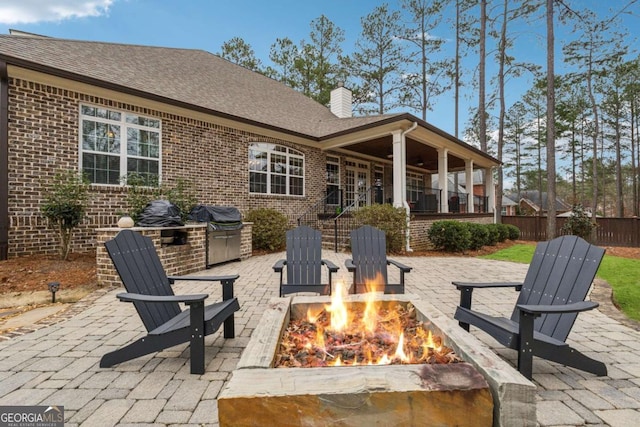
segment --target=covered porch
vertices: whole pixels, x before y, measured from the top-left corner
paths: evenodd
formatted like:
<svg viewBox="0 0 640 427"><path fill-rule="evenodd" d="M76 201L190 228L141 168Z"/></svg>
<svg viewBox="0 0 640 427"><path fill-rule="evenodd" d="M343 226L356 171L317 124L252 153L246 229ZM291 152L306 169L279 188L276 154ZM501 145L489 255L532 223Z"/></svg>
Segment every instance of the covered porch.
<svg viewBox="0 0 640 427"><path fill-rule="evenodd" d="M390 203L413 214L484 214L493 212L495 204L495 189L492 170L500 164L497 160L474 147L408 114L387 117L386 123L374 123L328 139L321 144L327 156L326 212L344 212L375 203Z"/></svg>

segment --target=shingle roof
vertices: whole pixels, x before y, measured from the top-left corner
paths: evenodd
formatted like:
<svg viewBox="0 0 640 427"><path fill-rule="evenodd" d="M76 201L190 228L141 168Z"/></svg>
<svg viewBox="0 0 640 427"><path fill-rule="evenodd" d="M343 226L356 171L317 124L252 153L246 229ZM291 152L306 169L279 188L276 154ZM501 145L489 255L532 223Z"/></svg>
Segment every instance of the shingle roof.
<svg viewBox="0 0 640 427"><path fill-rule="evenodd" d="M339 119L324 106L277 81L249 70L202 50L171 48L7 35L0 35L0 58L12 64L78 78L109 87L126 89L131 91L228 117L235 118L309 137L317 138L389 119L392 115Z"/></svg>
<svg viewBox="0 0 640 427"><path fill-rule="evenodd" d="M542 192L541 194L536 190L527 190L520 192L520 200L524 200L537 209L541 206L544 211L548 210L547 202L548 200L547 192ZM563 211L570 210L571 206L560 198L556 198L556 211ZM516 197L517 200L517 195L510 195L510 197ZM542 197L542 200L539 199Z"/></svg>

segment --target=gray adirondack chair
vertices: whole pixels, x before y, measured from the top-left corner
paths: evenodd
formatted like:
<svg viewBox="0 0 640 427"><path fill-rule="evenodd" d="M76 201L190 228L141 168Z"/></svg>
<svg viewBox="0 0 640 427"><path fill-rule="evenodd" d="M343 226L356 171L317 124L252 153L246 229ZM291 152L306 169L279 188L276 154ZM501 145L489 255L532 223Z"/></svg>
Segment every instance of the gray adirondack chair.
<svg viewBox="0 0 640 427"><path fill-rule="evenodd" d="M384 285L384 294L391 294L404 293L405 276L412 268L386 257L386 241L385 232L372 226L366 225L350 232L352 258L344 261L348 271L353 273L353 283L351 289L351 293L360 293L372 291L378 289L371 289L371 284ZM387 265L393 265L399 269L400 275L400 284L388 284Z"/></svg>
<svg viewBox="0 0 640 427"><path fill-rule="evenodd" d="M601 376L607 375L606 365L583 354L568 345L566 341L579 312L594 309L598 304L585 299L604 255L604 249L595 246L576 236L562 236L547 242L539 242L523 283L476 283L452 282L461 292L459 305L454 316L466 331L472 325L486 332L503 345L518 351L518 369L526 378L532 379L533 355ZM496 317L471 310L473 289L484 289L493 287L514 287L520 294L510 318Z"/></svg>
<svg viewBox="0 0 640 427"><path fill-rule="evenodd" d="M332 274L338 271L338 267L330 261L322 258L322 239L321 232L304 225L287 231L286 236L286 259L278 260L273 267L274 271L280 274L280 281L279 292L281 297L288 294L302 292L313 292L323 295L330 295L332 290ZM322 265L328 268L328 283L322 283ZM283 272L286 266L286 282L283 281Z"/></svg>
<svg viewBox="0 0 640 427"><path fill-rule="evenodd" d="M106 354L101 358L100 367L107 367L186 342L190 342L191 373L204 374L204 337L215 332L224 324L224 338L234 338L234 312L240 309L238 301L233 295L233 284L239 275L217 276L167 276L151 239L131 230L121 230L115 238L104 244L122 281L127 292L116 295L119 300L133 303L147 331L147 335L124 347ZM222 286L223 301L205 306L204 302L208 294L175 295L170 285L179 280L191 280L220 282ZM182 310L178 303L185 303L189 308Z"/></svg>

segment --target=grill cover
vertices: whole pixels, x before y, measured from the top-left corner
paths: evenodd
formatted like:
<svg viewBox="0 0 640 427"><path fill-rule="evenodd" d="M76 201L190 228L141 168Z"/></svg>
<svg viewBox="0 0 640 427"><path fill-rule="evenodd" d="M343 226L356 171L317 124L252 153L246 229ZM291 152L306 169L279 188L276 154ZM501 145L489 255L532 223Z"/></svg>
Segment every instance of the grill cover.
<svg viewBox="0 0 640 427"><path fill-rule="evenodd" d="M212 229L217 230L235 230L243 228L241 215L240 211L235 207L223 206L216 206L198 205L192 209L189 215L189 220L200 222L209 222Z"/></svg>
<svg viewBox="0 0 640 427"><path fill-rule="evenodd" d="M144 210L139 216L137 225L143 227L167 227L180 226L184 225L180 216L180 211L177 206L166 200L156 200L148 203Z"/></svg>

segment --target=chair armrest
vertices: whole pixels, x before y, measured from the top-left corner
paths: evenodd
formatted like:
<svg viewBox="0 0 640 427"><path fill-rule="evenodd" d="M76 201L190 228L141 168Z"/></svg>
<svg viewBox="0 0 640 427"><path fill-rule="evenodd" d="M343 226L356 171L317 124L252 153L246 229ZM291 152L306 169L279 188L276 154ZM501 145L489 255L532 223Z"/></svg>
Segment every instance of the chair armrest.
<svg viewBox="0 0 640 427"><path fill-rule="evenodd" d="M455 285L458 290L466 289L470 289L479 288L477 289L486 288L497 288L514 287L516 291L520 291L523 284L518 282L495 282L483 283L463 282L459 282L455 281L451 284Z"/></svg>
<svg viewBox="0 0 640 427"><path fill-rule="evenodd" d="M516 291L520 291L522 287L522 283L514 282L459 282L455 281L451 283L460 291L460 297L459 306L470 310L472 305L473 289L498 288L505 288L510 287L515 288ZM460 326L469 332L469 324L464 322L459 322Z"/></svg>
<svg viewBox="0 0 640 427"><path fill-rule="evenodd" d="M326 265L330 272L333 273L338 271L339 269L339 267L329 260L323 259L321 260L322 264Z"/></svg>
<svg viewBox="0 0 640 427"><path fill-rule="evenodd" d="M353 260L351 259L346 259L345 261L345 265L349 272L351 272L355 271L356 267L353 263Z"/></svg>
<svg viewBox="0 0 640 427"><path fill-rule="evenodd" d="M163 303L174 302L190 304L204 301L209 296L206 294L178 295L159 296L138 294L134 293L121 293L116 295L119 300L126 302L140 302Z"/></svg>
<svg viewBox="0 0 640 427"><path fill-rule="evenodd" d="M237 273L233 275L217 276L168 276L170 283L174 283L176 281L218 281L223 282L234 281L240 277Z"/></svg>
<svg viewBox="0 0 640 427"><path fill-rule="evenodd" d="M391 259L387 259L387 265L394 265L399 268L402 272L410 272L412 268L401 263Z"/></svg>
<svg viewBox="0 0 640 427"><path fill-rule="evenodd" d="M570 304L548 305L517 305L517 308L524 312L535 315L548 314L556 314L580 312L591 310L599 306L598 303L590 301L582 301Z"/></svg>
<svg viewBox="0 0 640 427"><path fill-rule="evenodd" d="M222 292L223 294L223 300L226 301L233 298L233 288L235 280L239 278L238 273L233 275L217 276L168 276L169 282L172 284L177 280L209 281L219 281L223 288Z"/></svg>
<svg viewBox="0 0 640 427"><path fill-rule="evenodd" d="M286 260L284 259L279 259L273 267L274 272L282 272L284 267L286 264Z"/></svg>

